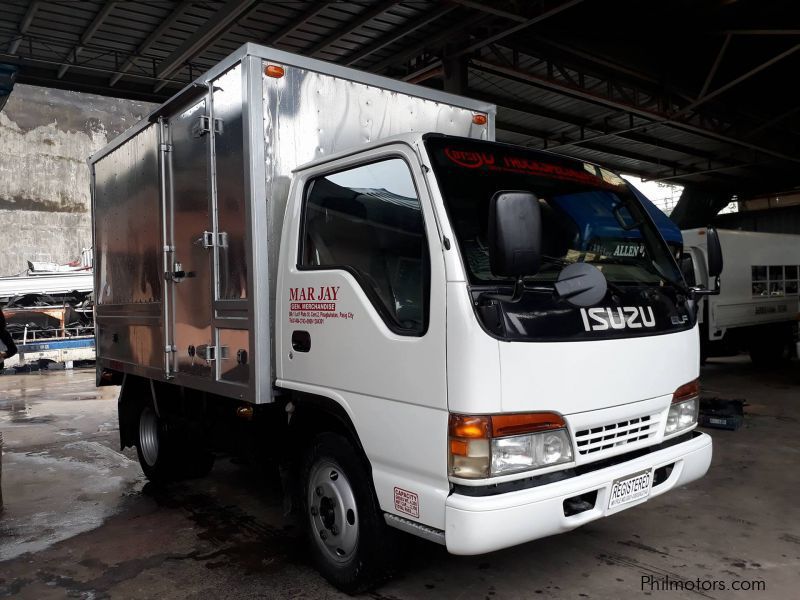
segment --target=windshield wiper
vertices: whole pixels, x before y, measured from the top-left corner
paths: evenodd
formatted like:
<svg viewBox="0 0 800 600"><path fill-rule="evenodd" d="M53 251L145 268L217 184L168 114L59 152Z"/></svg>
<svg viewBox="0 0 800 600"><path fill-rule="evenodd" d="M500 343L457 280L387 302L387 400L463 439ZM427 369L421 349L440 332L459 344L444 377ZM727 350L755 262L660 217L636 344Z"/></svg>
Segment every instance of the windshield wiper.
<svg viewBox="0 0 800 600"><path fill-rule="evenodd" d="M629 259L613 257L609 257L602 260L591 261L591 264L619 265L641 267L646 271L657 276L685 293L688 293L688 288L680 282L673 279L664 273L656 261L652 260L648 262L641 261L634 259Z"/></svg>

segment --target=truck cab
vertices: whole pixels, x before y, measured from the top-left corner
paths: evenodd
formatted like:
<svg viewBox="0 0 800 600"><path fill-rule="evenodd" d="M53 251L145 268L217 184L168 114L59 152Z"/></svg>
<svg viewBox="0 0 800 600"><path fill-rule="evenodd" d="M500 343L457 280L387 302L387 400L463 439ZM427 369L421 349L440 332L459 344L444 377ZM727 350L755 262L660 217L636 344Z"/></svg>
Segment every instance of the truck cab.
<svg viewBox="0 0 800 600"><path fill-rule="evenodd" d="M455 554L484 553L567 530L634 505L703 476L711 460L711 439L695 429L699 401L697 323L686 287L671 252L644 207L621 177L594 165L508 145L440 135L404 135L306 165L295 171L281 241L276 327L277 385L287 390L333 398L350 418L369 464L380 509L390 525L437 540ZM527 193L541 215L539 267L535 272L497 275L492 222L503 218L493 200L510 190ZM599 277L561 275L578 264Z"/></svg>

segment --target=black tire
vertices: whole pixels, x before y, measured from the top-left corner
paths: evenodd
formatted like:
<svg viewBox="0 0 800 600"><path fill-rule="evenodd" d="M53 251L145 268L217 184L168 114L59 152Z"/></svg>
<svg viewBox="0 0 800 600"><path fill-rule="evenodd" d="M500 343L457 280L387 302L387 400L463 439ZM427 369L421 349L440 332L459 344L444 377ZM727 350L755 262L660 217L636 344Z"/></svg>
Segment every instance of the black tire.
<svg viewBox="0 0 800 600"><path fill-rule="evenodd" d="M789 358L789 340L783 328L765 328L761 334L752 338L749 347L749 353L752 363L759 367L767 367L777 365L787 361Z"/></svg>
<svg viewBox="0 0 800 600"><path fill-rule="evenodd" d="M174 466L171 457L170 440L165 423L158 416L152 406L146 405L140 413L137 428L137 453L140 465L147 479L155 483L164 483L173 479Z"/></svg>
<svg viewBox="0 0 800 600"><path fill-rule="evenodd" d="M137 431L137 455L144 474L151 482L160 484L182 479L204 477L213 468L214 456L197 435L190 435L189 432L170 427L164 420L159 417L151 405L146 405L140 413Z"/></svg>
<svg viewBox="0 0 800 600"><path fill-rule="evenodd" d="M388 560L387 527L374 493L370 475L363 461L346 438L335 433L324 433L317 437L305 458L302 474L302 501L303 519L312 556L319 572L331 583L345 593L353 594L365 591L388 576Z"/></svg>

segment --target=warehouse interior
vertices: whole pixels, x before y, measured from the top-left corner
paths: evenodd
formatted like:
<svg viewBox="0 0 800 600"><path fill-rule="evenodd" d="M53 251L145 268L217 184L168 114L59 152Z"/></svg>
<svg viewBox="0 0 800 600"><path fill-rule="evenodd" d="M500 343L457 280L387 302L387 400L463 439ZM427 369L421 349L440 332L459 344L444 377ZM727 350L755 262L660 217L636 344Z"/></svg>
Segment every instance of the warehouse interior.
<svg viewBox="0 0 800 600"><path fill-rule="evenodd" d="M346 597L314 569L303 542L302 523L288 512L278 467L220 454L210 477L156 486L141 474L135 448L120 449L116 386L96 387L94 356L92 174L87 159L197 81L245 44L255 44L424 88L425 92L453 94L498 107L493 125L497 141L600 165L641 185L642 192L672 194L665 211L684 246L673 255L687 284L716 285L710 268L697 266L706 257L706 227L719 229L724 263L720 296L706 296L700 336L701 430L714 438L713 462L707 477L627 511L563 534L480 556L460 557L410 536L391 538L401 553L393 574L367 593L374 598L615 596L656 591L673 579L672 597L728 598L732 588L772 598L791 597L800 573L800 520L796 504L800 368L797 333L800 268L800 110L792 85L800 66L800 11L794 2L775 0L675 0L644 5L632 0L396 0L332 1L290 0L6 0L0 13L0 220L5 244L0 257L0 304L12 336L25 351L0 368L0 542L0 597L182 597ZM758 319L737 328L736 311L752 311ZM721 303L737 277L744 296Z"/></svg>

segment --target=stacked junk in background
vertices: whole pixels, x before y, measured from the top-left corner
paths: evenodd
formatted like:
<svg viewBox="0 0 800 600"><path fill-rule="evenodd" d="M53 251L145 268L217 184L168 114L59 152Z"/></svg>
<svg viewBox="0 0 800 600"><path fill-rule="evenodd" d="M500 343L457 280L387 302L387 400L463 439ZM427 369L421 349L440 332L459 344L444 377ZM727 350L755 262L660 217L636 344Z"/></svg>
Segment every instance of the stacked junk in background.
<svg viewBox="0 0 800 600"><path fill-rule="evenodd" d="M95 360L92 249L84 249L80 258L67 264L29 261L27 270L19 275L0 277L0 303L7 321L7 328L18 348L18 355L5 361L5 374L48 368L71 368L77 363Z"/></svg>

